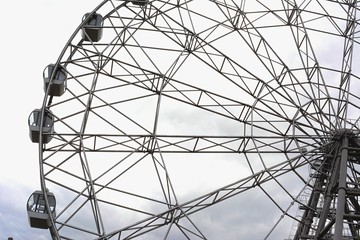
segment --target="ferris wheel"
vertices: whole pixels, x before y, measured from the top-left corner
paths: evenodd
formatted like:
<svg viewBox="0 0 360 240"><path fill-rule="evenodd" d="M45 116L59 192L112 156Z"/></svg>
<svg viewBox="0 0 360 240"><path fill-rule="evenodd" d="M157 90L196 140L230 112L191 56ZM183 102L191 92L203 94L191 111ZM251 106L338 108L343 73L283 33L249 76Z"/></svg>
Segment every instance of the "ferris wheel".
<svg viewBox="0 0 360 240"><path fill-rule="evenodd" d="M252 1L208 0L105 0L91 12L86 13L57 60L44 69L44 102L29 117L30 139L39 145L41 188L30 196L27 207L30 226L49 230L53 239L321 239L358 239L360 232L360 146L359 131L360 102L359 39L358 3L354 0L331 1L293 0Z"/></svg>

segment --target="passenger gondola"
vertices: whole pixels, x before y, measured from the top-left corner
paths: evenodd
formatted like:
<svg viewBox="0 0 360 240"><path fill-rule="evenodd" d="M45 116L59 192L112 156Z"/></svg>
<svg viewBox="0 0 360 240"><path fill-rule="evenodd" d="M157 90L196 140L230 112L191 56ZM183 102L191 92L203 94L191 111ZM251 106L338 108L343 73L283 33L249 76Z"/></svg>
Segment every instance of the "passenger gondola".
<svg viewBox="0 0 360 240"><path fill-rule="evenodd" d="M44 70L43 74L44 86L44 91L46 92L50 84L49 95L54 96L60 96L64 93L66 89L66 85L67 73L65 69L65 68L60 65L59 64L56 68L55 64L49 64ZM53 77L52 79L51 81L51 77Z"/></svg>
<svg viewBox="0 0 360 240"><path fill-rule="evenodd" d="M99 42L102 37L103 31L103 17L99 14L95 13L93 14L89 17L90 13L86 13L83 18L83 21L87 21L86 22L83 26L82 36L85 41Z"/></svg>
<svg viewBox="0 0 360 240"><path fill-rule="evenodd" d="M29 132L30 138L32 142L39 143L40 141L40 137L41 113L41 109L35 109L30 115L28 119ZM52 139L52 135L54 132L54 120L53 116L50 111L51 110L45 110L42 131L42 142L44 143L48 143Z"/></svg>
<svg viewBox="0 0 360 240"><path fill-rule="evenodd" d="M50 213L54 218L56 214L55 210L56 206L56 200L54 194L50 192L47 192L47 197L49 205L50 210L46 208L45 199L44 193L41 191L35 191L29 198L27 203L27 207L28 219L31 227L45 229L49 228L51 226L50 219Z"/></svg>

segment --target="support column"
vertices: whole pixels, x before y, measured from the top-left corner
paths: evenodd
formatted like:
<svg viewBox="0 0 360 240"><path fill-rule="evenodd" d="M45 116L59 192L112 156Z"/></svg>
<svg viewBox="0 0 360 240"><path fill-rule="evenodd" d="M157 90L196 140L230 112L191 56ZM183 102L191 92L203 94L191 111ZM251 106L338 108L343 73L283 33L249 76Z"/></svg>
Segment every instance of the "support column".
<svg viewBox="0 0 360 240"><path fill-rule="evenodd" d="M344 213L345 209L346 197L346 183L347 171L348 149L348 137L345 132L345 135L342 142L340 166L339 182L338 189L338 193L337 204L335 220L335 227L334 240L342 240L343 225Z"/></svg>

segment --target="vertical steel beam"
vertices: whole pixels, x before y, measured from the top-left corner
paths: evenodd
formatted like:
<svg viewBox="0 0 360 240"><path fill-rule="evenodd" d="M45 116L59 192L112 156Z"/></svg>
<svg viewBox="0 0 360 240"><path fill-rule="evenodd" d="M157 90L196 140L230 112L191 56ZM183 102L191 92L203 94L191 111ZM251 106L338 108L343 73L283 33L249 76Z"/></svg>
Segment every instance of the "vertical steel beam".
<svg viewBox="0 0 360 240"><path fill-rule="evenodd" d="M340 164L340 172L339 176L338 193L337 204L335 220L335 225L334 240L341 240L342 238L343 226L343 221L345 208L346 194L346 183L347 171L348 149L348 136L345 135L342 141L341 155Z"/></svg>
<svg viewBox="0 0 360 240"><path fill-rule="evenodd" d="M321 213L319 217L319 221L317 226L316 233L314 239L319 240L317 239L321 239L320 236L322 234L326 224L326 222L331 214L331 203L332 203L335 196L332 194L332 190L337 183L337 181L339 177L339 155L338 157L339 152L338 148L340 148L339 144L336 144L336 148L333 160L333 166L331 170L330 175L329 181L326 186L326 188L324 192L324 202L323 204Z"/></svg>

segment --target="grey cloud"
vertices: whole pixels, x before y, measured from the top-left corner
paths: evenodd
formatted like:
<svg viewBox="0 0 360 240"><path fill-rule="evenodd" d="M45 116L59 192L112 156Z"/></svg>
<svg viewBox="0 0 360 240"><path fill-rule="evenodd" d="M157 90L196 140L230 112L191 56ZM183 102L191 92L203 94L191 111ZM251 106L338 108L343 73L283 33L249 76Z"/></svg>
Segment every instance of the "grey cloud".
<svg viewBox="0 0 360 240"><path fill-rule="evenodd" d="M33 190L15 185L11 183L0 183L0 193L1 191L0 200L0 239L6 239L11 236L16 240L30 240L35 239L42 240L46 240L50 238L49 231L40 229L35 229L30 227L27 219L26 202L28 198L27 194L31 194Z"/></svg>

